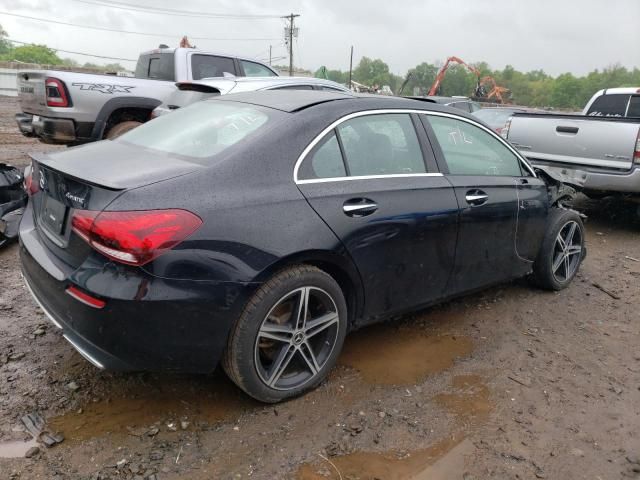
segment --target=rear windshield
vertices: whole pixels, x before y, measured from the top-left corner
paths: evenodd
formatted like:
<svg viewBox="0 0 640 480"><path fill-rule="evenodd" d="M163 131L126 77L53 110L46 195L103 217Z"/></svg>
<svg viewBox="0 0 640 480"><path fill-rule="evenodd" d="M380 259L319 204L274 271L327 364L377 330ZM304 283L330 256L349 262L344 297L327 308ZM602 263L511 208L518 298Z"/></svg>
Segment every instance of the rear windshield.
<svg viewBox="0 0 640 480"><path fill-rule="evenodd" d="M597 98L588 110L587 115L594 116L607 116L624 117L630 97L630 94L609 94L607 95L603 95Z"/></svg>
<svg viewBox="0 0 640 480"><path fill-rule="evenodd" d="M153 79L171 81L175 81L174 62L174 55L171 51L166 53L157 53L140 55L136 66L135 75L136 78L147 79Z"/></svg>
<svg viewBox="0 0 640 480"><path fill-rule="evenodd" d="M265 127L279 112L241 103L210 101L202 101L157 118L123 135L116 140L146 148L189 157L200 158L212 157Z"/></svg>

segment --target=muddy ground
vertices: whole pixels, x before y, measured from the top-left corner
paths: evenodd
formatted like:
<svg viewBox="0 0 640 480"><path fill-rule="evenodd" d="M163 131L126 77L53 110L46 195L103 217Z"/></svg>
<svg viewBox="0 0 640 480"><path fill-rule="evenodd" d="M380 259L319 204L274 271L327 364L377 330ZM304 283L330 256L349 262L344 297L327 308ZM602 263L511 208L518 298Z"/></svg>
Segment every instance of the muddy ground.
<svg viewBox="0 0 640 480"><path fill-rule="evenodd" d="M559 293L536 290L522 280L351 334L338 367L320 388L301 398L276 406L264 406L246 398L219 371L209 377L142 373L118 374L99 372L76 353L34 304L20 278L17 246L0 251L0 458L0 473L0 479L240 479L244 478L316 480L327 479L481 479L490 478L611 479L640 477L640 252L640 222L635 214L636 206L609 199L597 202L581 198L575 206L588 215L588 256L573 286ZM26 152L51 148L19 136L11 118L17 107L15 101L0 100L0 159L24 166L27 162ZM61 432L65 438L59 445L23 456L30 446L19 417L34 412L44 416L51 431Z"/></svg>

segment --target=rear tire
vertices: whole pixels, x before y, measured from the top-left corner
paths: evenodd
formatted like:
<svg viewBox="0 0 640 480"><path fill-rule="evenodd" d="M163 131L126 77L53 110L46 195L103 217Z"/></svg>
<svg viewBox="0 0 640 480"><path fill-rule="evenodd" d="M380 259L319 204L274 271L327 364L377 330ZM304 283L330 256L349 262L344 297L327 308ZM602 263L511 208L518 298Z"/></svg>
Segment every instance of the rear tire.
<svg viewBox="0 0 640 480"><path fill-rule="evenodd" d="M575 211L557 208L553 208L550 212L545 235L533 268L533 280L536 285L545 289L558 291L567 287L576 275L582 262L586 255L584 226L581 218Z"/></svg>
<svg viewBox="0 0 640 480"><path fill-rule="evenodd" d="M107 139L114 139L143 124L142 122L134 121L124 121L113 126L107 133L105 137Z"/></svg>
<svg viewBox="0 0 640 480"><path fill-rule="evenodd" d="M222 366L230 379L250 396L262 402L275 403L301 394L316 387L328 374L335 364L342 349L347 330L347 308L344 296L339 286L333 278L325 272L313 266L300 265L287 268L277 273L261 286L249 301L233 328L222 361Z"/></svg>

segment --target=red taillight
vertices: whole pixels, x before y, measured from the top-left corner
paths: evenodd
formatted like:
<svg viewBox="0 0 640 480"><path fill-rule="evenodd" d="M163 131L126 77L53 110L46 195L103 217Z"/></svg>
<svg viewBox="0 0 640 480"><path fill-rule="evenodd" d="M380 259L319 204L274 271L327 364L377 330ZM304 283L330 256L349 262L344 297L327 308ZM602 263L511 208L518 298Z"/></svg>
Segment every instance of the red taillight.
<svg viewBox="0 0 640 480"><path fill-rule="evenodd" d="M56 107L69 107L69 100L67 96L65 87L62 81L58 79L50 77L47 77L45 81L46 94L46 98L47 106Z"/></svg>
<svg viewBox="0 0 640 480"><path fill-rule="evenodd" d="M28 195L31 196L38 192L40 190L39 183L34 180L34 169L33 164L29 167L29 172L25 174L24 180L23 182L23 186Z"/></svg>
<svg viewBox="0 0 640 480"><path fill-rule="evenodd" d="M639 130L636 140L636 142L634 154L634 163L640 165L640 132Z"/></svg>
<svg viewBox="0 0 640 480"><path fill-rule="evenodd" d="M131 211L98 212L94 211L78 210L74 212L72 221L73 231L90 244L93 248L114 261L126 264L139 266L148 263L160 255L173 248L198 229L202 225L202 220L194 214L185 210L175 209L167 210Z"/></svg>
<svg viewBox="0 0 640 480"><path fill-rule="evenodd" d="M71 286L66 289L66 293L80 302L85 304L94 308L100 309L107 305L105 301L94 297L73 286Z"/></svg>

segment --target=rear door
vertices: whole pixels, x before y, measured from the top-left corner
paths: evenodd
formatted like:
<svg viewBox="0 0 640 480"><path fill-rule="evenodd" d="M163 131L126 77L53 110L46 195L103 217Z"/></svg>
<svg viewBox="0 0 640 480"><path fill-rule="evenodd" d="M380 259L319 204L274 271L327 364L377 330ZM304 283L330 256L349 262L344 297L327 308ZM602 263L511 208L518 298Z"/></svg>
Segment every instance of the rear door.
<svg viewBox="0 0 640 480"><path fill-rule="evenodd" d="M315 210L332 229L356 263L365 286L365 317L386 315L430 302L443 296L454 262L458 206L452 187L437 170L432 151L424 146L427 140L423 130L414 128L418 119L409 113L371 113L363 112L345 119L321 138L296 169L298 187Z"/></svg>
<svg viewBox="0 0 640 480"><path fill-rule="evenodd" d="M460 210L460 217L455 266L451 287L452 293L464 292L502 281L526 272L541 240L546 216L546 187L542 181L521 169L520 160L493 132L464 118L447 115L430 114L421 116L432 139L441 169L454 188Z"/></svg>

